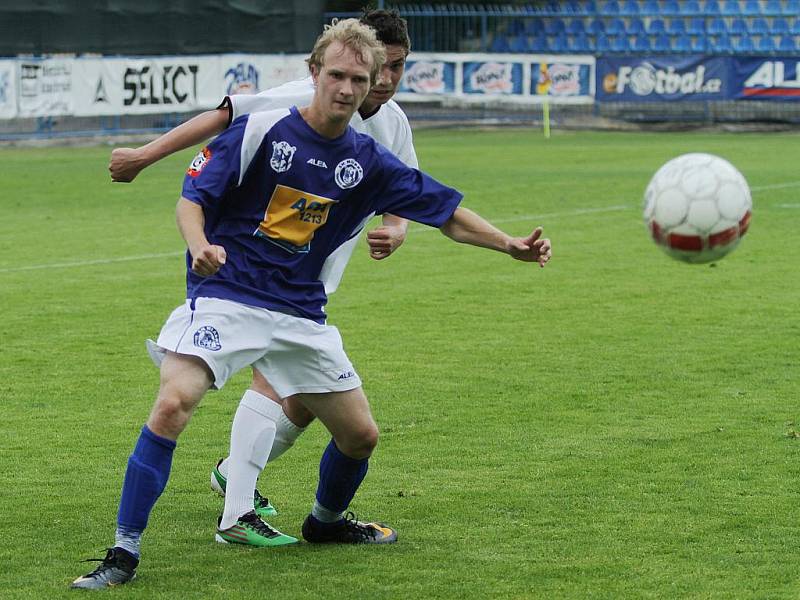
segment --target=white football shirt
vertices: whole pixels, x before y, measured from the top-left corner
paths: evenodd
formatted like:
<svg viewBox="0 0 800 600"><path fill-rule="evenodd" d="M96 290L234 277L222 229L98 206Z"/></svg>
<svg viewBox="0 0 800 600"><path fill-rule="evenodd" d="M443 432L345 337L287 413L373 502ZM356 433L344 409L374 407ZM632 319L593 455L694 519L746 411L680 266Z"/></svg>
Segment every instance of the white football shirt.
<svg viewBox="0 0 800 600"><path fill-rule="evenodd" d="M385 147L409 167L418 169L418 161L413 144L411 128L406 115L394 100L388 100L377 112L364 120L357 111L349 123L357 132L367 134ZM229 124L242 115L296 106L303 107L310 105L315 90L312 78L308 77L266 90L254 95L232 95L227 97L220 106L227 106L229 111ZM320 274L320 279L324 285L326 294L331 294L337 289L347 264L357 243L359 233L373 215L369 215L351 238L345 242L329 256Z"/></svg>

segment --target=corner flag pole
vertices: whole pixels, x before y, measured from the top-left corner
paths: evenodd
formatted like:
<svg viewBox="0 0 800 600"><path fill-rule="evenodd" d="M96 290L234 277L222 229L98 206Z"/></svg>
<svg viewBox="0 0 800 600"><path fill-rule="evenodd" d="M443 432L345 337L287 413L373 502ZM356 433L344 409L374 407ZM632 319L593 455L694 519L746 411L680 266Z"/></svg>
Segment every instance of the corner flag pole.
<svg viewBox="0 0 800 600"><path fill-rule="evenodd" d="M550 139L550 111L549 102L546 100L544 100L543 105L543 130L545 139Z"/></svg>

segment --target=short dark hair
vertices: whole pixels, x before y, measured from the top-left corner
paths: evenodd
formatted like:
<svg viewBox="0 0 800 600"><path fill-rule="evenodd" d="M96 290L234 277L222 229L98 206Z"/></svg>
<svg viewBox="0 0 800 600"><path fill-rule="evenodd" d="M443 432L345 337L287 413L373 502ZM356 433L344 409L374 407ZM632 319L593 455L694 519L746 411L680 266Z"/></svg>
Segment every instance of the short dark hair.
<svg viewBox="0 0 800 600"><path fill-rule="evenodd" d="M380 9L372 10L365 8L364 13L360 19L361 22L373 28L376 32L378 40L385 45L398 45L410 51L411 43L407 26L407 21L401 17L398 11L393 9L389 10Z"/></svg>

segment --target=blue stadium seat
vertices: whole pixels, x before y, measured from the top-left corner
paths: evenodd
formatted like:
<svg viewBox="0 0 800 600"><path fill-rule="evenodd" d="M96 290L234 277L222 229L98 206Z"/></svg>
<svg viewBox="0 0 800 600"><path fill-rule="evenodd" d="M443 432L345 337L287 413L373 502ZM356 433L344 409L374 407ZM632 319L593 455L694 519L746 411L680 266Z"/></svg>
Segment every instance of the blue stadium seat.
<svg viewBox="0 0 800 600"><path fill-rule="evenodd" d="M583 33L577 35L568 37L568 50L571 52L581 53L585 53L590 51L590 44L587 36Z"/></svg>
<svg viewBox="0 0 800 600"><path fill-rule="evenodd" d="M634 52L648 52L652 49L649 37L646 35L638 35L633 38L633 42L631 47Z"/></svg>
<svg viewBox="0 0 800 600"><path fill-rule="evenodd" d="M722 14L726 16L732 16L741 15L742 11L738 0L725 0L722 9Z"/></svg>
<svg viewBox="0 0 800 600"><path fill-rule="evenodd" d="M800 35L800 17L799 17L794 20L792 25L790 29L791 34L796 35Z"/></svg>
<svg viewBox="0 0 800 600"><path fill-rule="evenodd" d="M609 35L620 35L626 33L626 28L624 23L622 19L616 18L609 22L606 28L606 33Z"/></svg>
<svg viewBox="0 0 800 600"><path fill-rule="evenodd" d="M749 35L743 35L734 37L733 45L734 51L741 54L751 53L754 49L754 45L752 39Z"/></svg>
<svg viewBox="0 0 800 600"><path fill-rule="evenodd" d="M516 53L526 53L531 51L527 35L522 34L512 37L509 43L509 51Z"/></svg>
<svg viewBox="0 0 800 600"><path fill-rule="evenodd" d="M618 15L620 12L620 8L619 4L617 0L608 0L601 6L600 13L604 15Z"/></svg>
<svg viewBox="0 0 800 600"><path fill-rule="evenodd" d="M597 35L601 33L605 33L605 24L603 20L599 19L595 19L590 22L588 28L588 32L594 35Z"/></svg>
<svg viewBox="0 0 800 600"><path fill-rule="evenodd" d="M605 53L610 51L611 47L610 43L608 39L604 33L600 33L596 36L595 43L595 51L599 53Z"/></svg>
<svg viewBox="0 0 800 600"><path fill-rule="evenodd" d="M697 53L704 53L707 49L707 45L705 36L699 36L693 40L692 45L692 52Z"/></svg>
<svg viewBox="0 0 800 600"><path fill-rule="evenodd" d="M632 35L640 35L646 33L646 29L643 21L639 18L630 18L627 28L627 32Z"/></svg>
<svg viewBox="0 0 800 600"><path fill-rule="evenodd" d="M545 31L548 36L553 36L566 33L566 26L563 20L559 18L554 18L548 20L545 25Z"/></svg>
<svg viewBox="0 0 800 600"><path fill-rule="evenodd" d="M642 8L641 13L647 15L657 15L661 13L661 9L657 0L646 0Z"/></svg>
<svg viewBox="0 0 800 600"><path fill-rule="evenodd" d="M666 30L663 20L657 18L651 20L647 31L651 34L655 34L664 33ZM672 21L677 22L682 21L678 19L675 19Z"/></svg>
<svg viewBox="0 0 800 600"><path fill-rule="evenodd" d="M749 17L759 16L761 13L761 9L759 0L746 0L742 13L745 16L751 16Z"/></svg>
<svg viewBox="0 0 800 600"><path fill-rule="evenodd" d="M549 51L555 53L564 53L568 52L568 48L566 36L565 34L560 34L548 39L549 39Z"/></svg>
<svg viewBox="0 0 800 600"><path fill-rule="evenodd" d="M673 44L673 51L680 53L691 53L691 39L686 35L681 35L676 37Z"/></svg>
<svg viewBox="0 0 800 600"><path fill-rule="evenodd" d="M639 4L637 0L625 0L620 9L621 14L628 16L633 16L639 14Z"/></svg>
<svg viewBox="0 0 800 600"><path fill-rule="evenodd" d="M689 25L687 32L692 35L705 35L705 19L701 17L695 17L690 20Z"/></svg>
<svg viewBox="0 0 800 600"><path fill-rule="evenodd" d="M572 18L567 24L567 33L571 35L576 35L585 33L585 29L583 19L579 18Z"/></svg>
<svg viewBox="0 0 800 600"><path fill-rule="evenodd" d="M764 8L764 14L773 16L778 15L782 13L783 8L779 0L767 0L766 4Z"/></svg>
<svg viewBox="0 0 800 600"><path fill-rule="evenodd" d="M667 53L673 50L672 48L670 36L664 33L656 35L652 45L654 51L662 53Z"/></svg>
<svg viewBox="0 0 800 600"><path fill-rule="evenodd" d="M530 36L535 36L543 34L545 30L544 23L543 19L538 18L534 18L529 20L525 28L525 33Z"/></svg>
<svg viewBox="0 0 800 600"><path fill-rule="evenodd" d="M718 35L727 34L727 26L724 19L720 17L717 17L710 20L707 29L708 34L713 35Z"/></svg>
<svg viewBox="0 0 800 600"><path fill-rule="evenodd" d="M774 52L776 48L772 36L768 35L763 35L759 40L757 46L757 50L760 52Z"/></svg>
<svg viewBox="0 0 800 600"><path fill-rule="evenodd" d="M623 53L630 52L630 48L629 44L628 37L624 35L610 37L611 50L614 52Z"/></svg>
<svg viewBox="0 0 800 600"><path fill-rule="evenodd" d="M509 43L505 35L499 34L494 37L494 38L489 48L490 52L501 53L510 51L509 47Z"/></svg>
<svg viewBox="0 0 800 600"><path fill-rule="evenodd" d="M681 3L680 8L682 15L690 16L702 14L703 11L698 0L686 0L685 2Z"/></svg>
<svg viewBox="0 0 800 600"><path fill-rule="evenodd" d="M756 18L751 22L750 33L756 35L765 35L769 33L769 27L765 18Z"/></svg>
<svg viewBox="0 0 800 600"><path fill-rule="evenodd" d="M525 25L523 21L519 19L514 19L508 24L507 29L507 34L514 36L522 34L525 32Z"/></svg>
<svg viewBox="0 0 800 600"><path fill-rule="evenodd" d="M548 45L546 37L542 35L533 38L530 44L531 51L534 52L543 53L548 51Z"/></svg>
<svg viewBox="0 0 800 600"><path fill-rule="evenodd" d="M730 28L730 33L737 35L743 35L749 33L746 20L742 18L736 18L732 20Z"/></svg>
<svg viewBox="0 0 800 600"><path fill-rule="evenodd" d="M771 33L774 35L787 35L789 32L789 26L787 21L783 18L777 18L773 20L771 28Z"/></svg>
<svg viewBox="0 0 800 600"><path fill-rule="evenodd" d="M780 38L778 45L778 51L782 52L793 53L797 50L793 36L789 35L785 35Z"/></svg>
<svg viewBox="0 0 800 600"><path fill-rule="evenodd" d="M716 53L723 54L727 54L731 53L733 49L732 46L731 41L728 35L719 35L711 38L710 45L710 50Z"/></svg>
<svg viewBox="0 0 800 600"><path fill-rule="evenodd" d="M760 52L775 52L775 40L773 40L771 35L762 35L758 42L756 45L756 49Z"/></svg>
<svg viewBox="0 0 800 600"><path fill-rule="evenodd" d="M587 0L583 2L579 2L581 13L588 15L593 15L597 13L596 4L594 0Z"/></svg>
<svg viewBox="0 0 800 600"><path fill-rule="evenodd" d="M667 16L676 16L680 14L680 6L677 0L665 0L661 8L661 14Z"/></svg>
<svg viewBox="0 0 800 600"><path fill-rule="evenodd" d="M667 29L667 32L674 36L678 36L682 35L686 33L686 23L685 19L681 18L675 18L677 19L672 19Z"/></svg>
<svg viewBox="0 0 800 600"><path fill-rule="evenodd" d="M717 15L721 14L721 9L718 0L707 0L704 6L704 13L710 15Z"/></svg>
<svg viewBox="0 0 800 600"><path fill-rule="evenodd" d="M800 0L785 0L783 5L782 14L789 16L800 16Z"/></svg>

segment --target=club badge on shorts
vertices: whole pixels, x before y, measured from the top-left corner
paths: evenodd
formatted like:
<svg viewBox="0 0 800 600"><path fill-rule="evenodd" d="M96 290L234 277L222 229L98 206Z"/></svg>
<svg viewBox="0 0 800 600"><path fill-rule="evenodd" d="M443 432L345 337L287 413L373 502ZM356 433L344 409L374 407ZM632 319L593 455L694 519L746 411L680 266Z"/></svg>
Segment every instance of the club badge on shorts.
<svg viewBox="0 0 800 600"><path fill-rule="evenodd" d="M193 342L195 346L201 348L212 351L217 351L221 349L220 337L219 334L215 328L210 326L203 326L194 333Z"/></svg>

